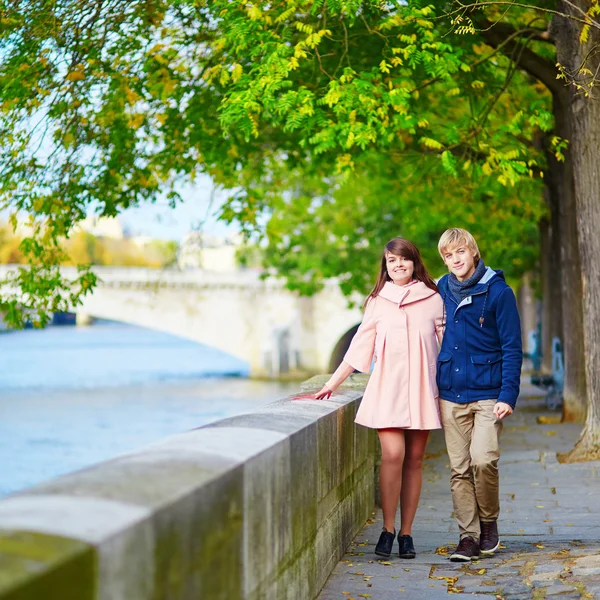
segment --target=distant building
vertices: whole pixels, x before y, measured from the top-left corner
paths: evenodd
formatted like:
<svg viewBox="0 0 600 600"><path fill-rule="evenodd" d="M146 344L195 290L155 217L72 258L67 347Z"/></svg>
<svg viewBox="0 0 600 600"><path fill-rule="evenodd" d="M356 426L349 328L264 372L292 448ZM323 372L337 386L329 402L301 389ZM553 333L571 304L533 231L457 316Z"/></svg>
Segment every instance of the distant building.
<svg viewBox="0 0 600 600"><path fill-rule="evenodd" d="M185 235L181 243L178 255L178 264L181 269L202 269L221 272L232 272L239 269L236 253L239 245L239 240L233 237L225 238L219 238L197 231L192 231Z"/></svg>
<svg viewBox="0 0 600 600"><path fill-rule="evenodd" d="M144 249L149 246L155 241L153 237L143 235L133 236L133 237L129 238L132 243L140 249Z"/></svg>
<svg viewBox="0 0 600 600"><path fill-rule="evenodd" d="M92 215L78 223L77 228L93 235L99 238L105 238L123 240L126 236L125 231L120 219L112 217L100 217Z"/></svg>

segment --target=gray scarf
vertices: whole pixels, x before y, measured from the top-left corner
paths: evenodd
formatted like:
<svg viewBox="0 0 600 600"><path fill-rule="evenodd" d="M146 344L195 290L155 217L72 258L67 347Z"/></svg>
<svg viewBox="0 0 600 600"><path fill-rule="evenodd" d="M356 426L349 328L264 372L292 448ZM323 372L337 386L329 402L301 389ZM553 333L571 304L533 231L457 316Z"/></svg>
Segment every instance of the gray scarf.
<svg viewBox="0 0 600 600"><path fill-rule="evenodd" d="M479 283L486 271L484 261L480 258L473 274L471 277L464 281L459 281L453 273L450 273L448 279L448 286L451 293L459 304L461 302L467 297L471 295L474 287Z"/></svg>

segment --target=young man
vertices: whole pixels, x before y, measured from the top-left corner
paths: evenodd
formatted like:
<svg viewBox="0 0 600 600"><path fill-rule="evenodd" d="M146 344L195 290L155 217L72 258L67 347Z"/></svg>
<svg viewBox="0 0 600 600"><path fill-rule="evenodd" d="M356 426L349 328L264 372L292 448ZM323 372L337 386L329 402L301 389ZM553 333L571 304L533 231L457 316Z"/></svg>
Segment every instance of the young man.
<svg viewBox="0 0 600 600"><path fill-rule="evenodd" d="M499 440L503 419L513 413L519 393L522 358L521 330L515 295L505 281L503 273L485 266L474 238L468 231L456 228L447 230L439 240L438 249L450 273L441 278L437 286L444 301L446 328L438 361L437 380L440 396L440 408L451 471L451 489L456 517L460 532L460 541L450 560L457 562L467 562L482 555L491 555L499 546L497 520L499 513Z"/></svg>

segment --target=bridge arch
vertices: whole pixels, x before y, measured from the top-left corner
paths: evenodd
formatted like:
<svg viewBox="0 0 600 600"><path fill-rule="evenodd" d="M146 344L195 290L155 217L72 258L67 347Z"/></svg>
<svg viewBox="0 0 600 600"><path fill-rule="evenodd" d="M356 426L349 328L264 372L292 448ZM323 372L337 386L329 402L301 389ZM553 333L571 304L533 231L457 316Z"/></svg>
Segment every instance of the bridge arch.
<svg viewBox="0 0 600 600"><path fill-rule="evenodd" d="M260 272L245 269L234 273L220 273L201 270L187 271L128 268L95 267L94 272L98 277L98 286L82 300L82 305L70 308L74 312L135 325L189 339L222 351L249 363L251 376L276 377L287 371L305 374L326 372L342 357L362 316L359 306L361 298L349 298L342 294L337 281L328 279L321 291L308 298L287 289L283 280L274 278L263 279ZM74 279L78 273L74 268L64 267L60 273L68 279ZM12 267L0 267L0 274Z"/></svg>
<svg viewBox="0 0 600 600"><path fill-rule="evenodd" d="M361 323L358 323L345 332L338 341L333 350L329 362L329 372L333 373L341 363L349 347L351 342Z"/></svg>

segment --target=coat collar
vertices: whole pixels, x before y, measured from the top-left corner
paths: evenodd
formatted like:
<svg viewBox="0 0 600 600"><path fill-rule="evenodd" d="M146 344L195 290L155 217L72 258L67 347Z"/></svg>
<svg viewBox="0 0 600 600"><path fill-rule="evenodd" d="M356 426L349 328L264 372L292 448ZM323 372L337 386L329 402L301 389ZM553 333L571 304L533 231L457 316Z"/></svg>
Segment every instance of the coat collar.
<svg viewBox="0 0 600 600"><path fill-rule="evenodd" d="M383 298L399 305L404 305L416 302L433 296L436 292L428 287L422 282L418 281L406 286L399 286L387 281L384 285L378 295Z"/></svg>

